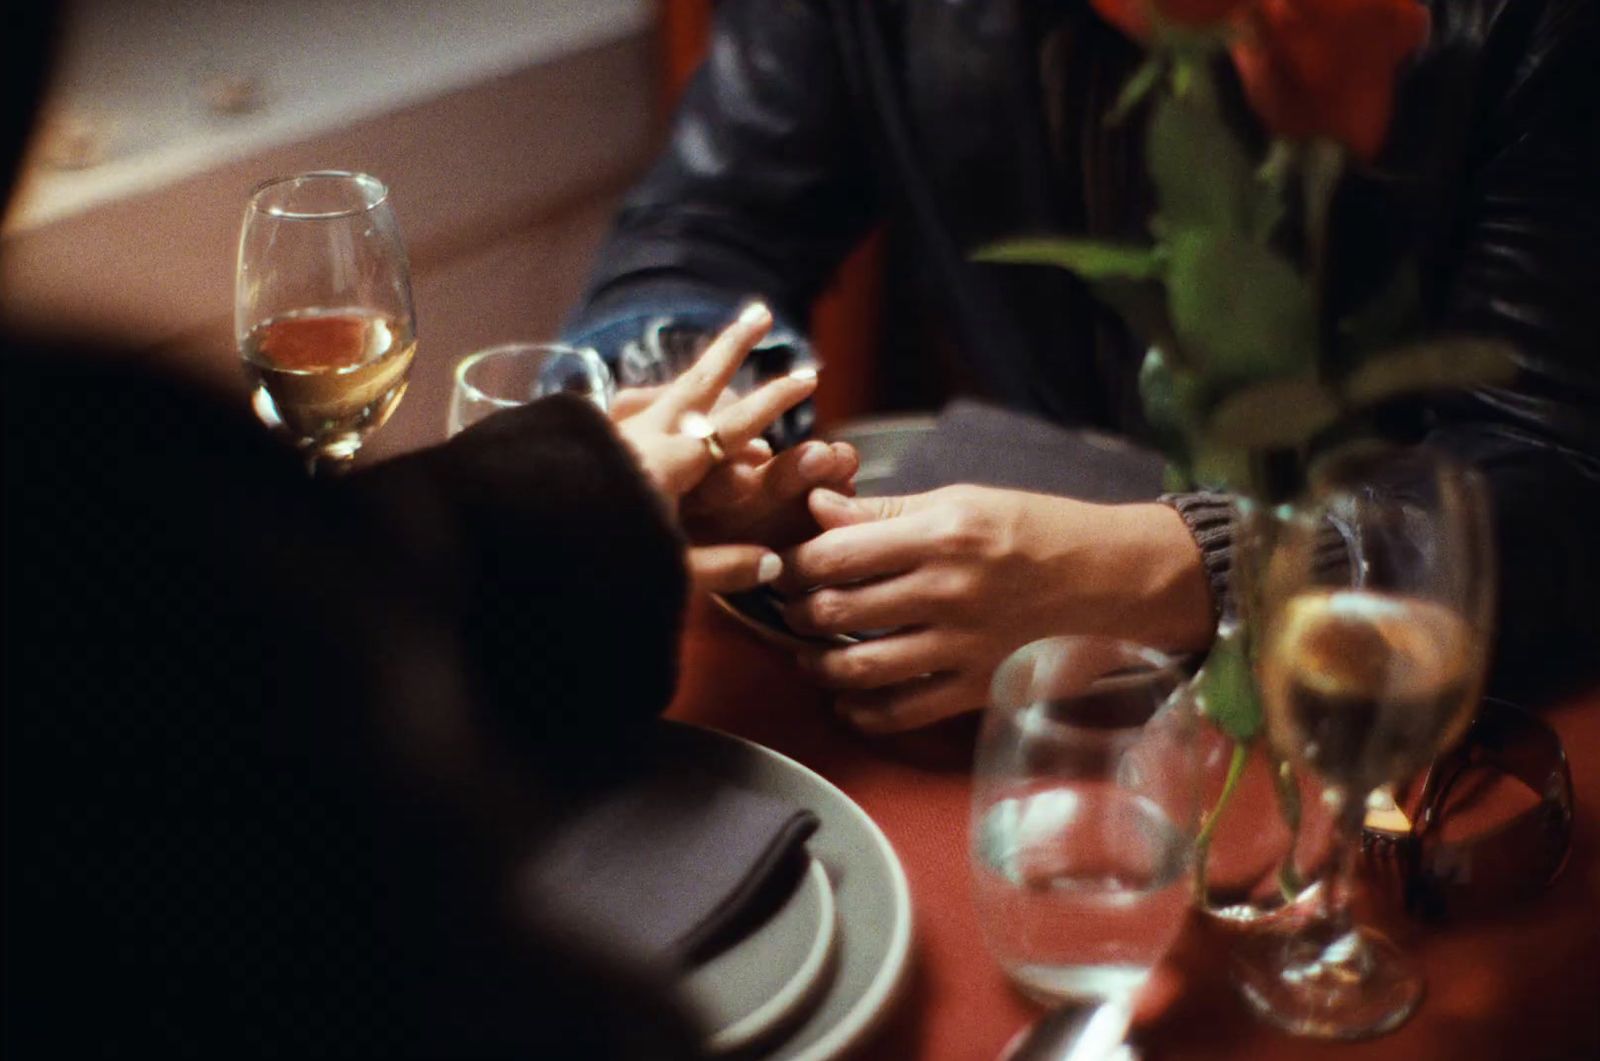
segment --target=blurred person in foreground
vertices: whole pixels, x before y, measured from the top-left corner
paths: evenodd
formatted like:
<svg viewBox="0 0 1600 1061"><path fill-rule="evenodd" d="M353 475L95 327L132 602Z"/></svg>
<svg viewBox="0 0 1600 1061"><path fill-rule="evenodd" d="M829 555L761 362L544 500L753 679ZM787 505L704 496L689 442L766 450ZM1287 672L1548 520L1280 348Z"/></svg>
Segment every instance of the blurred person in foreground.
<svg viewBox="0 0 1600 1061"><path fill-rule="evenodd" d="M1147 439L1136 383L1143 350L1078 281L1063 271L974 263L974 249L1019 234L1062 233L1139 240L1151 210L1136 124L1103 120L1142 53L1100 14L1130 15L1142 0L895 0L726 0L718 5L708 61L685 92L666 151L625 202L569 335L618 359L644 330L708 331L740 300L757 294L776 308L783 343L804 345L797 328L833 269L872 226L886 221L919 272L922 321L895 321L895 332L949 336L981 393L1024 413ZM1600 558L1592 532L1600 517L1600 95L1600 6L1590 0L1433 0L1417 11L1418 0L1262 0L1279 17L1363 7L1374 27L1432 19L1427 42L1402 72L1387 142L1363 145L1376 157L1341 187L1332 225L1352 253L1335 283L1359 289L1411 251L1420 254L1428 328L1503 338L1520 352L1515 384L1418 403L1393 426L1403 440L1435 443L1483 469L1491 485L1499 539L1501 598L1493 687L1504 696L1541 699L1600 676ZM825 532L788 556L791 624L825 633L895 628L893 635L821 653L815 667L847 716L870 731L904 730L983 705L993 667L1019 644L1054 633L1107 633L1182 651L1206 647L1227 589L1232 547L1227 496L1191 492L1148 504L1098 505L1015 490L957 486L915 496L853 500L818 490L810 504ZM1339 63L1381 53L1365 40L1323 69L1317 76L1336 79Z"/></svg>
<svg viewBox="0 0 1600 1061"><path fill-rule="evenodd" d="M771 319L754 305L673 386L620 397L614 424L588 404L561 395L492 417L443 445L331 480L308 480L294 452L266 435L241 405L142 367L133 352L79 335L0 334L0 390L4 419L5 988L1 1023L7 1056L533 1057L555 1050L574 1057L694 1057L699 1039L660 982L554 918L515 884L517 869L563 799L601 781L671 698L687 577L677 506L693 507L706 534L730 506L745 525L782 522L784 504L823 480L845 487L855 458L839 449L820 480L758 442L762 429L813 391L815 376L778 380L733 403L713 404ZM36 18L8 27L0 60L15 83L0 113L0 204L8 197L44 74L49 29ZM695 574L716 588L744 588L775 574L770 550L723 537L692 553ZM685 413L706 416L727 447L726 460L679 428Z"/></svg>

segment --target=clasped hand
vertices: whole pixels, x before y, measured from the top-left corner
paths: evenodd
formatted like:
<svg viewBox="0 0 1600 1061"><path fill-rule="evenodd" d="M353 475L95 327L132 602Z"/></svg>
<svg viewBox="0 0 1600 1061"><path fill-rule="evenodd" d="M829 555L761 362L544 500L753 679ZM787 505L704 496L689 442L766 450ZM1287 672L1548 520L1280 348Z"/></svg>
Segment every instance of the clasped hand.
<svg viewBox="0 0 1600 1061"><path fill-rule="evenodd" d="M1180 650L1202 648L1211 635L1212 605L1197 546L1175 510L1160 504L1101 505L1013 490L954 485L916 496L851 499L823 489L811 494L810 507L823 532L789 552L779 587L792 594L785 618L798 630L821 634L876 630L889 632L853 645L820 651L807 661L822 682L839 690L836 708L859 727L875 733L915 728L985 705L991 674L1008 653L1036 638L1065 633L1102 634Z"/></svg>
<svg viewBox="0 0 1600 1061"><path fill-rule="evenodd" d="M922 726L984 705L992 672L1009 653L1032 639L1063 633L1104 634L1177 650L1203 648L1212 633L1212 606L1198 548L1176 511L1159 504L1101 505L1013 490L957 485L909 497L851 498L858 457L850 446L812 441L775 456L760 436L767 426L815 391L815 373L796 373L735 399L726 390L742 361L771 327L771 314L757 303L714 339L691 369L670 384L620 393L612 417L658 491L675 508L690 543L690 568L699 589L727 593L770 582L790 597L785 616L795 629L818 634L885 631L861 643L821 651L803 658L821 682L838 690L837 709L864 731L889 732ZM708 418L726 455L682 429L686 413Z"/></svg>

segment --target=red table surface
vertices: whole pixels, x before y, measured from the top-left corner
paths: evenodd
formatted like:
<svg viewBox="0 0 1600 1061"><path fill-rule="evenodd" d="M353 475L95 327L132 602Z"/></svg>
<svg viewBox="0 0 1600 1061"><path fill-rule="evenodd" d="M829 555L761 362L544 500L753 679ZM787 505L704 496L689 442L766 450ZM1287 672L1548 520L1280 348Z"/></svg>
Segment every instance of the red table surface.
<svg viewBox="0 0 1600 1061"><path fill-rule="evenodd" d="M885 739L864 738L831 714L828 697L796 670L786 651L767 645L701 600L692 610L684 643L682 682L670 717L732 732L790 756L825 776L858 803L882 828L903 861L914 904L913 959L903 995L859 1056L873 1058L988 1059L1040 1011L1014 993L983 945L972 900L966 851L971 749L975 728L970 720L932 732ZM1201 918L1193 916L1159 974L1173 988L1169 1002L1143 1018L1138 1032L1145 1058L1600 1058L1600 830L1593 809L1600 805L1600 695L1599 691L1544 713L1564 742L1574 777L1578 814L1571 860L1555 885L1540 897L1505 914L1431 926L1393 920L1384 927L1423 966L1429 990L1417 1015L1393 1034L1361 1043L1325 1043L1292 1038L1252 1019L1227 982L1221 957L1224 941Z"/></svg>

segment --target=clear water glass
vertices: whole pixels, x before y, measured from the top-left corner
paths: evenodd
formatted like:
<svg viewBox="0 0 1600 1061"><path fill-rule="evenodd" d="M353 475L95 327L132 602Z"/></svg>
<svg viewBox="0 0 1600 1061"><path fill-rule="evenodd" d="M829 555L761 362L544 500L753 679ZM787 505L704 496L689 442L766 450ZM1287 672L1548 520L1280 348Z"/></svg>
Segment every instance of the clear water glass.
<svg viewBox="0 0 1600 1061"><path fill-rule="evenodd" d="M1195 715L1184 674L1175 661L1154 649L1101 637L1059 637L1032 643L1010 656L997 671L977 751L970 839L976 903L987 944L1010 978L1028 995L1047 1004L1068 1000L1126 1000L1143 984L1181 929L1191 903L1191 868L1198 809L1198 764Z"/></svg>
<svg viewBox="0 0 1600 1061"><path fill-rule="evenodd" d="M462 359L456 366L447 424L448 437L501 410L518 407L538 398L557 393L575 394L597 405L603 411L608 410L614 391L614 381L598 353L591 349L541 343L510 343L476 352Z"/></svg>

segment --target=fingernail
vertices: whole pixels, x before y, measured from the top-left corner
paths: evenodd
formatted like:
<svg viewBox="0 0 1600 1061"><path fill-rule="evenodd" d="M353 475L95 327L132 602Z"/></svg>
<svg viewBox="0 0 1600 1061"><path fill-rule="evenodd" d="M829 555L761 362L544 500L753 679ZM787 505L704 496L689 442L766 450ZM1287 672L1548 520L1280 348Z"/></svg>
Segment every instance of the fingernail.
<svg viewBox="0 0 1600 1061"><path fill-rule="evenodd" d="M763 555L759 563L757 573L759 583L766 584L773 582L780 576L783 570L782 560L774 552Z"/></svg>
<svg viewBox="0 0 1600 1061"><path fill-rule="evenodd" d="M771 319L771 313L764 302L757 301L751 303L742 310L738 319L740 323L753 326L768 323Z"/></svg>
<svg viewBox="0 0 1600 1061"><path fill-rule="evenodd" d="M812 491L812 497L829 506L848 508L853 504L847 497L832 490L820 488Z"/></svg>
<svg viewBox="0 0 1600 1061"><path fill-rule="evenodd" d="M808 444L799 457L798 468L801 473L809 477L824 475L832 466L832 449L824 444Z"/></svg>
<svg viewBox="0 0 1600 1061"><path fill-rule="evenodd" d="M800 382L808 382L816 380L819 374L816 366L800 366L791 370L788 374L788 378Z"/></svg>
<svg viewBox="0 0 1600 1061"><path fill-rule="evenodd" d="M765 439L758 436L750 441L747 445L751 448L759 452L768 457L773 456L773 450L770 444Z"/></svg>

